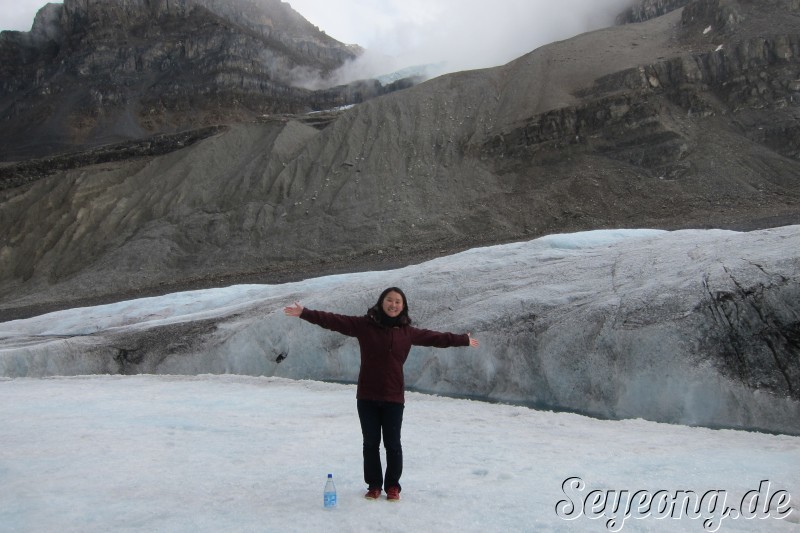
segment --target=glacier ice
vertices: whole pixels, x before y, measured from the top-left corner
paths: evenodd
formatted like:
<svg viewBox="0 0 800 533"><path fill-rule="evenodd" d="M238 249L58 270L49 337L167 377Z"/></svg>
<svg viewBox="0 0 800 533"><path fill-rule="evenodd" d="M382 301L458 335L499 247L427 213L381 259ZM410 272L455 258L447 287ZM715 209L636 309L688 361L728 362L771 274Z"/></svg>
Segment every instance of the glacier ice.
<svg viewBox="0 0 800 533"><path fill-rule="evenodd" d="M343 274L278 285L246 285L174 294L82 309L73 309L0 324L0 375L10 377L118 373L189 374L224 373L354 382L360 360L356 341L283 315L282 308L295 300L311 308L362 315L387 285L404 287L415 324L431 329L471 333L482 342L479 350L414 348L405 368L407 387L421 391L519 403L612 418L641 418L667 422L800 433L800 296L798 288L800 226L791 226L745 233L719 230L603 230L545 237L527 242L480 248L391 271Z"/></svg>

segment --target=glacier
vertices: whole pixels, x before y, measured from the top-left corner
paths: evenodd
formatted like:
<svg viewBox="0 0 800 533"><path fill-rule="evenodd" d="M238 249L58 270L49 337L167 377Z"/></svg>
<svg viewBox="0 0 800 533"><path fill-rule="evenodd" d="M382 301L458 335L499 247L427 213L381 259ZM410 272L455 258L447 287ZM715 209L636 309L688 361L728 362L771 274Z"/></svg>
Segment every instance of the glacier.
<svg viewBox="0 0 800 533"><path fill-rule="evenodd" d="M410 314L419 327L473 335L481 341L480 349L413 348L405 369L407 387L415 391L518 404L613 419L639 418L660 422L800 434L800 255L800 225L755 231L618 229L549 236L529 241L474 249L399 269L335 275L276 285L243 285L180 293L57 312L0 324L0 375L10 378L104 374L235 374L354 383L360 366L356 341L283 315L282 308L296 300L307 307L346 314L363 314L386 286L399 286L408 294Z"/></svg>

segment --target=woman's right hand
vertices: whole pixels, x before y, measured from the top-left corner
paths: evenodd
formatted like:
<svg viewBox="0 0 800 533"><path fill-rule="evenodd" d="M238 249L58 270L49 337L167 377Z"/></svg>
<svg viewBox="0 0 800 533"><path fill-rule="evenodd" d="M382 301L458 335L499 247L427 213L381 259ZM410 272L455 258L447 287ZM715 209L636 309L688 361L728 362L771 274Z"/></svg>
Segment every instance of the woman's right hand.
<svg viewBox="0 0 800 533"><path fill-rule="evenodd" d="M480 346L480 344L478 340L474 338L471 337L471 333L467 333L470 343L470 347L476 348Z"/></svg>
<svg viewBox="0 0 800 533"><path fill-rule="evenodd" d="M297 302L295 302L293 306L288 306L284 308L284 313L288 316L296 317L300 317L304 307Z"/></svg>

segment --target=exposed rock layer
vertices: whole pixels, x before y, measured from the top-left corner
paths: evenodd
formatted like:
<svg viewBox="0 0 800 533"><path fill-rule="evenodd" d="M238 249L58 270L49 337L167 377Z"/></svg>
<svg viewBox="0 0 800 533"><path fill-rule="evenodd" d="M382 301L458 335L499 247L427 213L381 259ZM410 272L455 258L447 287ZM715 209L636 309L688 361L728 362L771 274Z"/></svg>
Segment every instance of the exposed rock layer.
<svg viewBox="0 0 800 533"><path fill-rule="evenodd" d="M385 91L373 82L316 93L297 86L302 79L321 79L357 55L359 48L342 44L324 34L280 0L183 0L178 2L162 0L66 0L63 4L49 4L40 11L30 32L3 32L0 41L0 119L4 124L0 138L0 156L6 160L48 154L70 148L136 138L279 112L295 113L358 102Z"/></svg>

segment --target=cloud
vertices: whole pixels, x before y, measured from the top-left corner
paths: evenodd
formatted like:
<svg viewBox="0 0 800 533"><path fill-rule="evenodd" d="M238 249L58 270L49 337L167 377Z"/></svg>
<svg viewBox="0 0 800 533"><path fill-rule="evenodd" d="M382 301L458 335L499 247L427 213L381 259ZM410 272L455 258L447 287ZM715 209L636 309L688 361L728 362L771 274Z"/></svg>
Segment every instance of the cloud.
<svg viewBox="0 0 800 533"><path fill-rule="evenodd" d="M385 74L411 65L442 64L441 73L489 67L504 64L550 42L566 39L584 32L610 26L617 15L631 4L632 0L496 0L393 0L354 1L352 9L348 7L349 19L340 21L341 13L328 3L327 12L313 10L314 0L295 0L293 7L335 38L349 42L336 34L344 34L366 49L363 56L337 73L332 81L342 82ZM332 23L327 27L325 20Z"/></svg>
<svg viewBox="0 0 800 533"><path fill-rule="evenodd" d="M46 0L0 0L0 13L2 13L2 18L0 21L0 30L30 31L36 13L47 3ZM63 3L61 2L52 2L55 3Z"/></svg>
<svg viewBox="0 0 800 533"><path fill-rule="evenodd" d="M306 72L302 77L305 85L311 87L327 86L387 74L412 65L438 65L431 75L462 70L490 67L504 64L548 43L613 24L615 16L631 4L632 0L333 0L291 0L291 6L308 20L333 37L345 43L361 45L367 51L358 60L347 65L327 80L316 80ZM0 0L3 16L1 29L30 30L34 14L45 4L45 0Z"/></svg>

